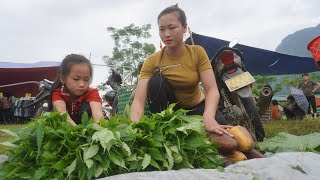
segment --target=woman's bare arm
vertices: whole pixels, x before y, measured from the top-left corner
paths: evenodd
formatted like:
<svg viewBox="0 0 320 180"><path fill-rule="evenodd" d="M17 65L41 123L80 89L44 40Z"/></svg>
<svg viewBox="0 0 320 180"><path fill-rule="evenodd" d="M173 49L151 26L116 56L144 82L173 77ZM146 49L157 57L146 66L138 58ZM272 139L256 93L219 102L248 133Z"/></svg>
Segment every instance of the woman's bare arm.
<svg viewBox="0 0 320 180"><path fill-rule="evenodd" d="M131 106L131 109L130 114L131 120L135 121L139 121L141 117L144 113L145 105L147 94L147 88L149 80L150 79L141 79L143 80L139 80L137 87L135 91L135 94L133 102Z"/></svg>

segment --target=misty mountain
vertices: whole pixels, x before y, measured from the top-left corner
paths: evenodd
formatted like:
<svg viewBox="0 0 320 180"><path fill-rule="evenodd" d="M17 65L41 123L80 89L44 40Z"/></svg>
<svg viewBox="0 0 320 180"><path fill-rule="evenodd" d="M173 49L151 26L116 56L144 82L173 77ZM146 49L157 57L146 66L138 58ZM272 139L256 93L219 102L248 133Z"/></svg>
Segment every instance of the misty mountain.
<svg viewBox="0 0 320 180"><path fill-rule="evenodd" d="M320 35L320 24L315 27L305 28L287 36L282 41L278 46L275 51L281 53L286 54L303 57L312 57L311 53L310 52L307 48L308 43L313 39L318 36Z"/></svg>

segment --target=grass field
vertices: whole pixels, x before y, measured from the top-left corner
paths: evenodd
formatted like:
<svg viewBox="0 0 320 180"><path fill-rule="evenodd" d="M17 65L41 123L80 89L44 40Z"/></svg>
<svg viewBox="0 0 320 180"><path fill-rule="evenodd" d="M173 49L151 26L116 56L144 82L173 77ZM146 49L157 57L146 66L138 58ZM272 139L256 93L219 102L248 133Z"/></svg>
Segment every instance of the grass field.
<svg viewBox="0 0 320 180"><path fill-rule="evenodd" d="M17 130L25 126L26 125L20 124L13 124L11 125L0 125L0 129L7 129L13 131ZM11 135L10 137L8 134L1 132L0 133L0 142L4 142L10 139ZM2 145L0 145L0 154L2 154L8 151L9 148Z"/></svg>
<svg viewBox="0 0 320 180"><path fill-rule="evenodd" d="M316 132L320 132L320 119L307 119L303 120L290 120L272 121L264 123L264 126L267 138L272 137L278 133L281 132L285 132L296 135L303 135L312 133ZM26 125L20 124L16 124L12 125L0 125L0 129L8 129L14 131L18 130L18 129L23 127ZM2 132L0 132L0 142L4 142L11 138L10 137L10 136ZM0 145L0 154L2 154L8 151L8 148L4 146Z"/></svg>

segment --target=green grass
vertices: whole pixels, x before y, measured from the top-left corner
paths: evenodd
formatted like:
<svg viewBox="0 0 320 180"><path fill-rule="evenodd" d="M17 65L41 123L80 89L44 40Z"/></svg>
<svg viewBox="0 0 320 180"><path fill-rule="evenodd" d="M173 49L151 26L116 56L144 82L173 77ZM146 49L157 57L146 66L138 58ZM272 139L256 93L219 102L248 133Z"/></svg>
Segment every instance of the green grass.
<svg viewBox="0 0 320 180"><path fill-rule="evenodd" d="M302 120L285 120L273 121L267 122L263 124L266 134L267 138L275 136L277 133L282 132L286 132L295 135L304 135L316 132L320 132L320 119L306 119Z"/></svg>
<svg viewBox="0 0 320 180"><path fill-rule="evenodd" d="M14 124L10 125L0 125L0 129L7 129L13 131L17 130L25 126L24 124ZM0 142L4 142L10 140L8 139L12 138L11 136L5 133L1 132L0 133ZM4 154L11 148L5 147L7 146L0 145L0 154Z"/></svg>

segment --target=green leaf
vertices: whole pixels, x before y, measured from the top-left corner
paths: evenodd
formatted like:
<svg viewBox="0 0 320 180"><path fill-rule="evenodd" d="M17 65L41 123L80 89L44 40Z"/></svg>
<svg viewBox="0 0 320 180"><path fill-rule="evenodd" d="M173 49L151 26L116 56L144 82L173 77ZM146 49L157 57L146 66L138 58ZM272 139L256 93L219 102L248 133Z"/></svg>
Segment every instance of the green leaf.
<svg viewBox="0 0 320 180"><path fill-rule="evenodd" d="M174 158L172 156L172 152L166 145L165 143L164 146L165 148L168 161L168 170L171 170L173 166L174 162Z"/></svg>
<svg viewBox="0 0 320 180"><path fill-rule="evenodd" d="M72 171L73 173L76 167L77 159L75 159L66 169L68 173L68 178L72 173Z"/></svg>
<svg viewBox="0 0 320 180"><path fill-rule="evenodd" d="M94 165L94 161L91 159L84 159L84 161L86 165L88 168L89 169Z"/></svg>
<svg viewBox="0 0 320 180"><path fill-rule="evenodd" d="M136 154L132 154L130 157L126 158L126 161L136 161L137 159L137 155Z"/></svg>
<svg viewBox="0 0 320 180"><path fill-rule="evenodd" d="M170 146L170 150L173 152L172 155L174 159L175 162L178 163L182 162L183 160L183 159L177 147L178 146Z"/></svg>
<svg viewBox="0 0 320 180"><path fill-rule="evenodd" d="M99 130L103 130L105 128L96 123L94 123L92 127L92 129L99 131Z"/></svg>
<svg viewBox="0 0 320 180"><path fill-rule="evenodd" d="M7 146L7 147L16 148L20 146L14 144L10 142L1 142L0 145Z"/></svg>
<svg viewBox="0 0 320 180"><path fill-rule="evenodd" d="M198 134L199 135L193 134L194 135L186 139L185 143L187 148L190 149L194 149L198 148L203 145L204 145L204 138Z"/></svg>
<svg viewBox="0 0 320 180"><path fill-rule="evenodd" d="M37 130L36 128L37 140L37 148L38 146L37 159L40 155L40 151L41 149L44 136L44 130L43 126L38 126Z"/></svg>
<svg viewBox="0 0 320 180"><path fill-rule="evenodd" d="M97 145L93 145L91 146L87 149L84 151L84 160L89 159L96 155L97 154L99 150L99 146Z"/></svg>
<svg viewBox="0 0 320 180"><path fill-rule="evenodd" d="M149 167L149 165L151 161L151 156L149 154L145 154L142 162L142 169L145 169L148 165Z"/></svg>
<svg viewBox="0 0 320 180"><path fill-rule="evenodd" d="M97 166L94 176L97 178L103 173L103 168L101 166Z"/></svg>
<svg viewBox="0 0 320 180"><path fill-rule="evenodd" d="M94 141L99 141L101 145L104 149L105 150L107 149L109 151L111 147L116 141L116 139L114 135L111 131L107 129L103 129L103 130L98 131L93 134L92 139Z"/></svg>
<svg viewBox="0 0 320 180"><path fill-rule="evenodd" d="M33 178L34 180L38 180L43 178L46 174L48 170L48 167L45 166L41 167L42 168L36 170Z"/></svg>
<svg viewBox="0 0 320 180"><path fill-rule="evenodd" d="M95 166L92 166L89 170L88 168L86 175L87 175L87 179L90 180L91 180L94 175L94 174L96 170Z"/></svg>
<svg viewBox="0 0 320 180"><path fill-rule="evenodd" d="M271 152L276 153L280 152L301 151L308 151L317 149L320 145L320 140L319 142L320 137L320 133L314 133L302 136L298 136L289 134L284 132L281 132L272 138L266 139L263 142L259 143L259 146L260 150L267 152Z"/></svg>
<svg viewBox="0 0 320 180"><path fill-rule="evenodd" d="M125 162L121 154L119 154L116 152L111 152L109 157L110 157L111 160L114 164L124 168L127 169L125 165Z"/></svg>
<svg viewBox="0 0 320 180"><path fill-rule="evenodd" d="M150 165L156 168L160 171L162 170L158 163L153 159L151 159Z"/></svg>
<svg viewBox="0 0 320 180"><path fill-rule="evenodd" d="M125 150L127 152L127 156L131 156L131 151L129 147L125 142L121 142L122 146Z"/></svg>
<svg viewBox="0 0 320 180"><path fill-rule="evenodd" d="M149 148L148 150L148 154L154 159L160 161L165 161L163 154L156 148Z"/></svg>
<svg viewBox="0 0 320 180"><path fill-rule="evenodd" d="M57 170L60 171L66 167L68 162L66 160L62 159L60 160L53 165L52 167Z"/></svg>
<svg viewBox="0 0 320 180"><path fill-rule="evenodd" d="M187 130L191 130L200 133L200 134L204 132L204 125L202 121L196 116L186 116L182 115L178 117L181 120L185 122L181 127L177 128L177 130L186 133L184 134L188 134L187 131Z"/></svg>
<svg viewBox="0 0 320 180"><path fill-rule="evenodd" d="M88 113L86 112L84 112L81 119L83 125L86 126L90 123L89 120Z"/></svg>

